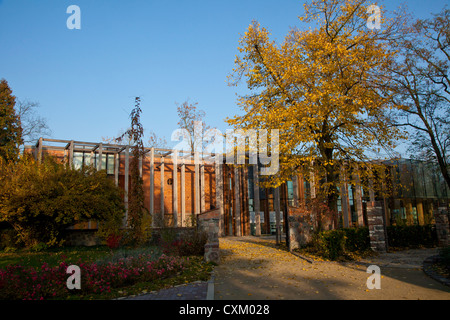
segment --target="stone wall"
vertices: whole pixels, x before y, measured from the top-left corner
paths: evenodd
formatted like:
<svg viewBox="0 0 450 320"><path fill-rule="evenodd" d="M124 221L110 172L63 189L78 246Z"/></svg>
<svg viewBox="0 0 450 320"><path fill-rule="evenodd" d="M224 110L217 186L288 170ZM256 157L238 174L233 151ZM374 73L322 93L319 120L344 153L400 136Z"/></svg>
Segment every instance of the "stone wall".
<svg viewBox="0 0 450 320"><path fill-rule="evenodd" d="M100 238L96 236L97 229L69 229L65 231L64 237L65 241L64 244L68 246L93 246L100 245L104 244ZM176 228L170 227L166 227L164 228L152 228L151 235L152 239L150 240L154 243L159 243L161 237L169 238L165 240L179 240L191 236L195 231L195 227L180 227Z"/></svg>
<svg viewBox="0 0 450 320"><path fill-rule="evenodd" d="M308 243L312 240L313 230L313 225L312 216L309 212L302 208L298 207L294 207L288 206L288 216L289 244L289 251L299 248Z"/></svg>
<svg viewBox="0 0 450 320"><path fill-rule="evenodd" d="M97 229L76 229L70 230L70 229L65 231L64 238L65 242L64 245L71 246L94 246L101 245L102 243L101 239L96 236Z"/></svg>
<svg viewBox="0 0 450 320"><path fill-rule="evenodd" d="M197 227L207 233L207 242L205 245L205 249L204 258L206 262L213 262L217 264L220 262L219 245L219 228L220 210L216 209L197 215Z"/></svg>
<svg viewBox="0 0 450 320"><path fill-rule="evenodd" d="M449 208L447 203L440 203L434 211L434 217L436 226L436 230L438 239L438 246L446 246L450 245L450 241L449 218Z"/></svg>
<svg viewBox="0 0 450 320"><path fill-rule="evenodd" d="M161 239L168 241L173 241L182 239L190 236L195 232L195 228L193 227L165 227L163 228L151 228L151 242L154 243L159 243Z"/></svg>
<svg viewBox="0 0 450 320"><path fill-rule="evenodd" d="M381 201L374 201L372 202L367 202L367 216L369 232L370 241L371 249L377 252L386 252L388 243L387 242L386 227L384 220L384 212L383 205Z"/></svg>

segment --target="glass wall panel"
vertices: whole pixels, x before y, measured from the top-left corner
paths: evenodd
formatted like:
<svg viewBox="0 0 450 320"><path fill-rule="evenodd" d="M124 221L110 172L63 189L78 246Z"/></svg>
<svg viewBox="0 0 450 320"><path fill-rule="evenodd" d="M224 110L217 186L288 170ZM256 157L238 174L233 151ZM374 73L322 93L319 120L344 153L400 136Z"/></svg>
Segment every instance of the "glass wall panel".
<svg viewBox="0 0 450 320"><path fill-rule="evenodd" d="M107 174L114 174L114 154L108 154L107 157Z"/></svg>
<svg viewBox="0 0 450 320"><path fill-rule="evenodd" d="M430 163L423 163L424 175L424 180L426 192L427 194L427 198L437 198L435 175L434 164Z"/></svg>
<svg viewBox="0 0 450 320"><path fill-rule="evenodd" d="M434 164L434 172L436 191L436 197L440 199L450 199L450 191L445 181L439 166L438 164Z"/></svg>
<svg viewBox="0 0 450 320"><path fill-rule="evenodd" d="M287 191L288 203L291 207L292 206L294 205L294 197L293 182L291 181L287 181L286 183L287 187Z"/></svg>
<svg viewBox="0 0 450 320"><path fill-rule="evenodd" d="M83 153L81 152L74 152L73 159L73 167L76 169L81 169L83 164Z"/></svg>
<svg viewBox="0 0 450 320"><path fill-rule="evenodd" d="M254 199L250 199L252 198L248 199L249 205L249 210L250 212L254 212L254 207L253 202L254 204Z"/></svg>
<svg viewBox="0 0 450 320"><path fill-rule="evenodd" d="M249 199L254 199L254 185L253 172L253 168L251 165L248 169L248 177L247 175L248 181L248 195Z"/></svg>
<svg viewBox="0 0 450 320"><path fill-rule="evenodd" d="M398 167L399 179L399 194L401 197L408 198L414 198L415 194L414 193L413 168L412 170L411 160L405 160L403 161L399 161Z"/></svg>
<svg viewBox="0 0 450 320"><path fill-rule="evenodd" d="M416 199L417 198L425 198L426 196L426 191L424 183L423 168L423 163L422 163L418 161L414 161L413 164L414 185Z"/></svg>
<svg viewBox="0 0 450 320"><path fill-rule="evenodd" d="M108 157L104 154L102 154L101 161L101 170L106 170L107 158Z"/></svg>
<svg viewBox="0 0 450 320"><path fill-rule="evenodd" d="M348 194L350 210L351 220L351 224L356 223L357 219L357 215L356 210L354 198L354 186L353 186L350 184L348 184Z"/></svg>
<svg viewBox="0 0 450 320"><path fill-rule="evenodd" d="M91 153L89 152L74 152L74 157L73 161L74 165L75 168L79 169L84 166L90 166L91 164ZM101 169L103 170L107 170L107 174L114 174L114 167L115 163L114 158L114 154L103 154L102 157L102 162ZM95 154L93 158L93 164L96 169L99 156L98 154Z"/></svg>
<svg viewBox="0 0 450 320"><path fill-rule="evenodd" d="M447 194L446 185L445 181L440 171L436 173L436 182L437 196L439 199L443 199L447 198Z"/></svg>
<svg viewBox="0 0 450 320"><path fill-rule="evenodd" d="M90 166L91 154L89 153L84 153L83 159L84 157L83 164L85 166Z"/></svg>
<svg viewBox="0 0 450 320"><path fill-rule="evenodd" d="M310 185L309 180L308 182L305 178L304 183L304 199L310 199L311 192L310 189Z"/></svg>
<svg viewBox="0 0 450 320"><path fill-rule="evenodd" d="M102 154L101 161L101 170L106 170L107 156L106 154ZM98 167L99 155L97 152L95 155L95 158L94 165L96 169Z"/></svg>
<svg viewBox="0 0 450 320"><path fill-rule="evenodd" d="M402 190L400 182L400 173L399 162L397 161L392 161L390 164L389 172L390 180L392 188L392 195L394 198L398 198L402 196Z"/></svg>

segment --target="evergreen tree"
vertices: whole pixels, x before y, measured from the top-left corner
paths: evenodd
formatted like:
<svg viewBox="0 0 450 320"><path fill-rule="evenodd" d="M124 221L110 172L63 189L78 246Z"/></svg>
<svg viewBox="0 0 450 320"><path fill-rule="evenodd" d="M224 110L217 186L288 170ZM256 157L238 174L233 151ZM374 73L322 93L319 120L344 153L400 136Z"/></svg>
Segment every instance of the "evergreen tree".
<svg viewBox="0 0 450 320"><path fill-rule="evenodd" d="M15 96L12 95L12 90L10 89L6 80L2 79L0 82L0 157L6 160L12 160L17 159L19 152L19 147L22 143L22 129L20 119L16 114L14 109L15 105Z"/></svg>

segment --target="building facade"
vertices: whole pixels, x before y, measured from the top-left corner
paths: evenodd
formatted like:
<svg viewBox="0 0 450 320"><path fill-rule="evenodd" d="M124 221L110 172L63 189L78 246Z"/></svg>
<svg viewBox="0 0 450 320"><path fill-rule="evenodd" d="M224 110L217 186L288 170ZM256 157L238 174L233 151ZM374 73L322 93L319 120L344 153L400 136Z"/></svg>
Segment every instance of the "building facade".
<svg viewBox="0 0 450 320"><path fill-rule="evenodd" d="M219 236L273 234L278 230L282 233L287 229L287 217L288 207L301 207L315 197L314 179L307 179L299 175L277 188L262 189L258 184L260 177L257 165L235 166L227 163L217 154L205 154L157 148L146 148L144 157L139 161L141 174L144 184L145 204L153 218L153 223L164 221L163 225L171 227L185 227L191 225L191 221L199 214L215 209L220 209ZM383 162L386 168L385 184L390 187L389 195L375 192L355 179L349 182L343 177L339 187L339 197L337 203L339 227L367 226L367 203L375 201L383 202L384 220L387 225L403 223L423 225L433 223L433 210L440 204L444 203L447 207L450 200L450 191L441 177L436 165L407 159ZM53 156L75 168L90 165L107 173L123 191L124 204L127 209L130 184L129 174L131 151L131 146L105 143L97 143L68 140L45 139L41 138L35 146L26 146L25 151L32 152L38 161L47 156ZM93 221L75 226L79 229L97 229L97 223Z"/></svg>

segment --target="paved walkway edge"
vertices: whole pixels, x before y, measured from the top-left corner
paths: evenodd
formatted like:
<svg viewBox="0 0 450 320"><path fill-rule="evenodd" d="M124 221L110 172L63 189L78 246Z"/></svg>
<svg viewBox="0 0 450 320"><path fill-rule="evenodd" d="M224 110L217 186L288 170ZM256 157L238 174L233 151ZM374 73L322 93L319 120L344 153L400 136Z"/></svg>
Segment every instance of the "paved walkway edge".
<svg viewBox="0 0 450 320"><path fill-rule="evenodd" d="M423 270L428 276L437 281L447 286L450 286L450 280L442 276L436 272L434 271L432 267L434 263L438 262L440 258L439 255L437 255L426 258L423 263Z"/></svg>
<svg viewBox="0 0 450 320"><path fill-rule="evenodd" d="M207 289L207 293L206 300L214 300L214 279L215 281L214 271L213 273L212 271L210 280L208 282Z"/></svg>
<svg viewBox="0 0 450 320"><path fill-rule="evenodd" d="M292 254L306 261L311 264L313 264L314 261L311 259L307 258L296 252L291 250L292 251L288 251Z"/></svg>

